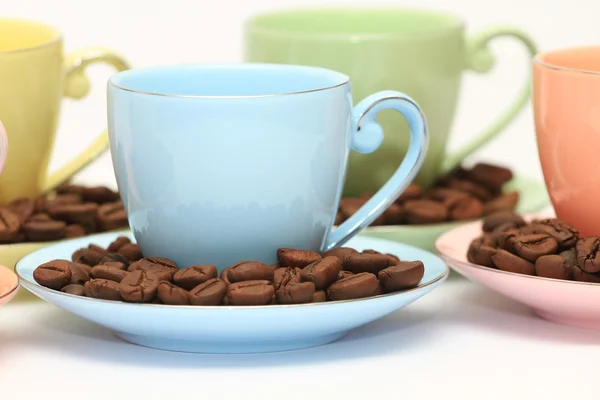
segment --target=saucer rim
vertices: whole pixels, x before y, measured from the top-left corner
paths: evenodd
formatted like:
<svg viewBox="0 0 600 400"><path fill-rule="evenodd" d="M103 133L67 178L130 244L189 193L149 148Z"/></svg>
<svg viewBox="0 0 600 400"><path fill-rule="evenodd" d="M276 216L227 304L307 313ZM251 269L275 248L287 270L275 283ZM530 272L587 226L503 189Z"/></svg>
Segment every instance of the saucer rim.
<svg viewBox="0 0 600 400"><path fill-rule="evenodd" d="M432 252L406 244L391 241L389 240L366 237L363 239L372 240L378 240L408 247L414 250L428 253L433 256L439 258L443 267L443 272L433 279L408 290L386 293L380 295L354 299L331 301L312 303L290 304L254 305L247 306L219 305L213 306L191 305L177 305L163 304L141 303L131 303L123 301L119 301L91 298L67 293L45 287L22 276L18 268L19 264L28 254L23 256L16 262L14 272L18 278L17 288L21 285L34 294L37 295L33 290L28 287L29 285L51 294L84 301L107 303L114 305L122 304L127 306L158 307L163 307L181 309L225 309L229 310L250 309L277 309L295 307L293 308L315 306L331 306L340 304L360 302L396 296L426 288L446 279L450 273L450 269L446 262L440 257ZM117 232L104 232L99 234L115 233ZM80 238L73 238L72 240L82 239ZM132 236L132 232L128 233Z"/></svg>
<svg viewBox="0 0 600 400"><path fill-rule="evenodd" d="M6 292L2 293L0 293L0 300L10 296L16 292L19 288L21 281L19 275L14 271L9 268L2 265L0 265L0 268L4 268L10 273L17 277L16 284L12 287Z"/></svg>
<svg viewBox="0 0 600 400"><path fill-rule="evenodd" d="M440 249L440 243L446 235L450 235L457 229L462 229L471 225L480 224L482 221L474 221L448 231L441 235L434 243L436 254L445 262L447 266L454 270L453 265L457 263L469 267L486 271L492 273L496 273L503 274L520 278L526 278L530 279L557 283L600 287L600 283L585 282L570 280L564 280L560 279L521 274L488 267L481 265L472 263L467 260L465 261L460 260L448 255ZM528 221L538 214L528 214L523 216L524 219ZM474 237L469 239L470 242L476 237Z"/></svg>

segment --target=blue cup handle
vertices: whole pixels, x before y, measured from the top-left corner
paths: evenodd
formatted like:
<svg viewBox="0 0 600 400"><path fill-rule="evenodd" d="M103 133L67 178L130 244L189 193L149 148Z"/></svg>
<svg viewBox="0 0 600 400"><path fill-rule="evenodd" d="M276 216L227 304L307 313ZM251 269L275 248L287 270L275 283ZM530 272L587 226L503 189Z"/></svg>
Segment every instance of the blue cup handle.
<svg viewBox="0 0 600 400"><path fill-rule="evenodd" d="M327 236L323 252L340 246L369 225L383 213L403 192L415 177L422 165L428 148L429 138L426 118L417 103L407 95L396 91L381 91L367 97L354 107L352 116L351 139L351 149L363 153L372 153L383 143L383 130L376 121L376 114L385 109L392 109L401 113L408 123L410 130L410 144L407 152L399 167L392 176L373 197L368 200L358 211Z"/></svg>

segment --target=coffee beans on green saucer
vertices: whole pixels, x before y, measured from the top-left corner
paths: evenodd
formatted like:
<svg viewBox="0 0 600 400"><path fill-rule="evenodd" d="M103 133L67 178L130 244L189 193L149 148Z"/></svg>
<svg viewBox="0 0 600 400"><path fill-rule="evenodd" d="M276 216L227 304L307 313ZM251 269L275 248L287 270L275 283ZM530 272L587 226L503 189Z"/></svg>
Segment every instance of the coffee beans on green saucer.
<svg viewBox="0 0 600 400"><path fill-rule="evenodd" d="M44 242L83 236L93 233L107 231L126 227L128 223L124 209L118 193L105 187L88 187L76 185L62 185L54 193L34 199L21 198L0 206L0 244L7 244L27 242Z"/></svg>
<svg viewBox="0 0 600 400"><path fill-rule="evenodd" d="M480 163L469 169L460 167L439 179L432 188L424 188L416 184L410 184L397 201L390 206L372 225L416 225L440 223L450 221L465 221L479 218L497 211L515 210L519 199L519 193L515 191L503 194L502 187L514 177L512 171L503 167L484 163ZM358 198L345 198L341 200L335 223L340 224L356 212L372 195L366 194Z"/></svg>
<svg viewBox="0 0 600 400"><path fill-rule="evenodd" d="M469 262L510 272L556 279L596 283L600 283L600 237L580 237L578 230L559 219L537 219L527 223L520 215L505 211L492 214L483 220L482 235L472 241L468 249L467 258Z"/></svg>
<svg viewBox="0 0 600 400"><path fill-rule="evenodd" d="M220 305L241 306L287 304L298 304L357 299L406 290L416 287L424 276L424 264L420 261L401 261L396 255L384 254L371 250L360 252L350 248L337 248L321 254L313 251L283 248L277 250L278 264L269 265L256 261L241 261L224 269L219 275L216 266L200 264L181 269L172 260L158 257L143 257L138 246L125 237L119 237L105 249L92 244L73 253L70 260L59 259L46 262L35 269L33 275L37 283L48 288L79 296L134 303L151 303L177 305L216 306Z"/></svg>

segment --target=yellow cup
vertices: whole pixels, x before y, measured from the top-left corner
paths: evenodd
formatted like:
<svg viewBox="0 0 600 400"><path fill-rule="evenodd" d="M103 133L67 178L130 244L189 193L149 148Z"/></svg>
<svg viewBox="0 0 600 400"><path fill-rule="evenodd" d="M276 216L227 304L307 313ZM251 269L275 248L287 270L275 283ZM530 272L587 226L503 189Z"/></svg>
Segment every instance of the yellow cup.
<svg viewBox="0 0 600 400"><path fill-rule="evenodd" d="M19 197L34 197L50 190L68 179L108 149L108 136L106 130L88 147L53 174L48 175L48 166L54 141L62 96L79 99L87 95L90 85L83 72L90 63L101 62L111 64L119 71L128 69L128 65L121 56L112 51L101 48L88 48L64 58L62 34L53 27L33 21L0 18L0 120L4 123L10 143L10 149L3 173L0 177L0 203L8 202Z"/></svg>

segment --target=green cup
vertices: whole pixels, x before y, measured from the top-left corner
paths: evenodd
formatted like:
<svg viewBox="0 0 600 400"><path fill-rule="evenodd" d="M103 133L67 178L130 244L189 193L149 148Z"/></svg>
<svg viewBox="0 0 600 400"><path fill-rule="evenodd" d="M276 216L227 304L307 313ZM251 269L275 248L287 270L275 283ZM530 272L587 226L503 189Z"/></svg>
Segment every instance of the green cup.
<svg viewBox="0 0 600 400"><path fill-rule="evenodd" d="M439 174L454 168L466 157L500 133L528 102L530 94L530 79L524 84L513 103L476 138L455 152L448 154L446 148L459 94L462 72L467 69L482 73L490 70L495 61L487 46L492 39L507 36L521 40L532 56L537 52L533 42L525 33L511 27L496 27L487 29L469 38L465 37L465 24L459 17L444 13L393 8L341 8L335 9L312 9L277 12L255 16L245 24L245 61L319 66L343 72L351 78L355 103L373 92L390 89L404 92L417 101L427 117L430 133L429 151L416 181L423 185L430 185ZM377 118L386 133L383 143L373 156L353 152L350 156L344 196L356 196L377 191L395 171L409 144L409 131L406 122L395 113L383 111Z"/></svg>

